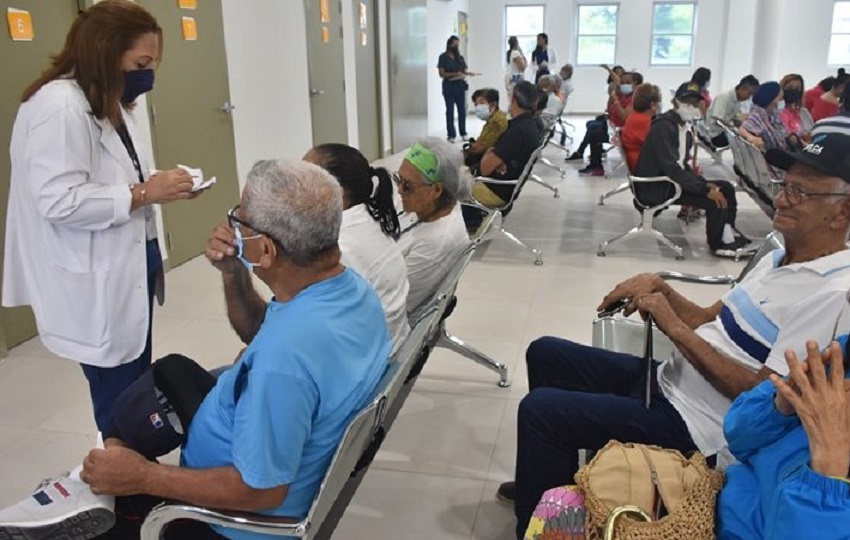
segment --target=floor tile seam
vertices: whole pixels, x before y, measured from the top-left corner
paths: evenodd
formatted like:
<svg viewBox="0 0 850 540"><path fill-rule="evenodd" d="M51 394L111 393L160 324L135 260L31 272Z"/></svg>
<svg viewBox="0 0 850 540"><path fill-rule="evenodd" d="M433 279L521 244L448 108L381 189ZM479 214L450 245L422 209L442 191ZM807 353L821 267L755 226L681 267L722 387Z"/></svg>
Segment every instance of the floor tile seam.
<svg viewBox="0 0 850 540"><path fill-rule="evenodd" d="M472 475L450 474L443 472L439 472L416 470L411 470L389 467L374 460L370 467L381 471L403 474L411 474L425 476L432 478L437 477L441 478L467 480L485 483L490 480L485 476L481 477Z"/></svg>

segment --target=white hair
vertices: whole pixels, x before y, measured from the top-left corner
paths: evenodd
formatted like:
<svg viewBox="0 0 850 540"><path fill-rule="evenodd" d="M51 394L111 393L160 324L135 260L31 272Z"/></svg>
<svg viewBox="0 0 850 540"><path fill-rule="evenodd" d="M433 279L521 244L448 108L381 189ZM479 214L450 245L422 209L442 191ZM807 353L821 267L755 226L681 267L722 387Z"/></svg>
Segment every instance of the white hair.
<svg viewBox="0 0 850 540"><path fill-rule="evenodd" d="M468 199L471 193L471 187L473 180L463 162L463 155L458 147L434 136L415 141L436 155L438 162L438 179L443 187L443 202L447 204Z"/></svg>
<svg viewBox="0 0 850 540"><path fill-rule="evenodd" d="M257 161L248 175L243 206L246 220L260 231L272 237L283 250L285 256L298 266L307 266L316 261L338 243L343 207L342 189L336 179L322 168L301 160L281 159Z"/></svg>

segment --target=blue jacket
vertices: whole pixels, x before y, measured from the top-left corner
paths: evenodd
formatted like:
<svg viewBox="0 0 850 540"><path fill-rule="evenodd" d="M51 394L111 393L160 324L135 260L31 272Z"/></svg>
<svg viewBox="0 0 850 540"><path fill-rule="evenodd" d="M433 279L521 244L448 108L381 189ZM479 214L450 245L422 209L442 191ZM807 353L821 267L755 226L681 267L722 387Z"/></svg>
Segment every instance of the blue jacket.
<svg viewBox="0 0 850 540"><path fill-rule="evenodd" d="M718 540L837 540L850 538L850 483L823 476L809 469L810 456L806 432L797 416L783 416L774 407L775 388L769 380L739 396L725 417L724 430L730 450L741 463L727 469L727 482L718 500ZM842 346L846 351L846 338L842 338Z"/></svg>

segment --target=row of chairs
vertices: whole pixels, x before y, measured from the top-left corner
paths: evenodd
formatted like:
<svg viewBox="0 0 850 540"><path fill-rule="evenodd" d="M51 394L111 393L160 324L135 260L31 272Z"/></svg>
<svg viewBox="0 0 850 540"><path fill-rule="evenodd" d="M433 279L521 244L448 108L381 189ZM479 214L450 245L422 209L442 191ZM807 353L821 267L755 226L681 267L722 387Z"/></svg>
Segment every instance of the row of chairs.
<svg viewBox="0 0 850 540"><path fill-rule="evenodd" d="M411 332L392 358L384 375L373 393L368 405L353 418L347 427L305 518L297 522L255 514L220 511L178 503L165 503L155 508L148 516L142 526L141 540L161 540L170 524L178 520L191 520L232 529L275 536L316 540L330 538L361 482L432 351L436 347L448 348L499 374L499 386L506 387L510 385L507 367L481 353L447 331L446 320L452 313L457 303L455 292L461 277L480 242L474 241L461 252L426 309L412 327Z"/></svg>
<svg viewBox="0 0 850 540"><path fill-rule="evenodd" d="M751 143L742 138L734 127L718 121L718 125L722 128L727 137L733 158L733 169L739 180L739 185L768 216L772 218L775 211L773 204L773 200L783 179L769 166L763 153Z"/></svg>

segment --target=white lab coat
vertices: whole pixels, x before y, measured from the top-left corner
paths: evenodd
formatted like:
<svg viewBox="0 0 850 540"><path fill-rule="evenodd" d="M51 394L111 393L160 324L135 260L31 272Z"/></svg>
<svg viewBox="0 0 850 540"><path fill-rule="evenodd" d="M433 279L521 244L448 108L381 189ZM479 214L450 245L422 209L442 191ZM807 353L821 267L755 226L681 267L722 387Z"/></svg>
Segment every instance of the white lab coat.
<svg viewBox="0 0 850 540"><path fill-rule="evenodd" d="M120 138L108 120L96 120L79 86L72 80L51 81L18 109L11 140L11 187L8 208L2 301L5 307L32 305L42 342L52 353L92 366L113 367L135 360L143 351L149 324L144 211L130 212L131 198L130 185L138 182L138 175ZM125 112L125 120L145 171L151 168L136 131L133 115Z"/></svg>

